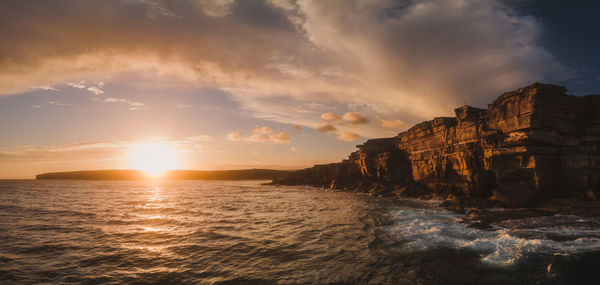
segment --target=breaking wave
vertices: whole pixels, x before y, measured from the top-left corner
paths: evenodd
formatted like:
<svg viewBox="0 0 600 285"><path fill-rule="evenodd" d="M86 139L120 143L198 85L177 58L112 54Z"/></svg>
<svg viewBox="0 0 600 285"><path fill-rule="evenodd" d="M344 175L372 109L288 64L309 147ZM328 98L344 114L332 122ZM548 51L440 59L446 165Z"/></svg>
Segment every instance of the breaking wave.
<svg viewBox="0 0 600 285"><path fill-rule="evenodd" d="M464 221L464 216L451 212L425 208L425 209L404 208L394 211L390 214L394 223L387 229L392 237L405 242L399 250L424 250L442 247L471 250L479 253L483 262L495 265L511 265L532 253L538 254L543 253L557 255L567 255L600 250L600 221L596 218L585 218L576 216L560 215L508 220L501 222L490 229L483 230L469 227Z"/></svg>

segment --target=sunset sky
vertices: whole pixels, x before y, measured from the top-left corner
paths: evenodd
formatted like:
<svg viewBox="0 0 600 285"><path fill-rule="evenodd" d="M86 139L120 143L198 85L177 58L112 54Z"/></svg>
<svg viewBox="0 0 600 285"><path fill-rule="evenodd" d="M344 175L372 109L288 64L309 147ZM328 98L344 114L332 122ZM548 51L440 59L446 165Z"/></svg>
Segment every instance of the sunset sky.
<svg viewBox="0 0 600 285"><path fill-rule="evenodd" d="M600 92L600 5L593 1L512 0L508 1L427 0L419 1L356 0L352 1L200 0L161 1L133 0L82 1L43 1L2 0L0 6L0 178L31 178L42 172L75 170L136 168L131 159L135 147L145 143L157 143L174 151L178 161L171 167L184 169L297 168L341 160L368 138L392 136L414 124L437 116L452 115L453 108L466 102L483 108L500 94L538 81L566 86L574 96Z"/></svg>

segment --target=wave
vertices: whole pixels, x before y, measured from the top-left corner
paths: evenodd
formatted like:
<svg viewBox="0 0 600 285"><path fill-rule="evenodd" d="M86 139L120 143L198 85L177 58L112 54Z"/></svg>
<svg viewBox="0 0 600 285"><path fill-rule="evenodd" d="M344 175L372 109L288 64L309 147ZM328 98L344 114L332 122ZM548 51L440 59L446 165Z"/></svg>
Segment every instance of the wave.
<svg viewBox="0 0 600 285"><path fill-rule="evenodd" d="M587 218L572 216L561 216L541 217L509 220L493 226L491 230L482 230L468 227L462 220L463 216L450 212L431 209L420 209L404 208L390 213L394 223L387 228L390 235L403 243L400 250L426 250L444 247L472 250L479 253L483 262L494 265L512 265L532 253L540 254L567 255L600 250L600 228L588 226L598 222Z"/></svg>

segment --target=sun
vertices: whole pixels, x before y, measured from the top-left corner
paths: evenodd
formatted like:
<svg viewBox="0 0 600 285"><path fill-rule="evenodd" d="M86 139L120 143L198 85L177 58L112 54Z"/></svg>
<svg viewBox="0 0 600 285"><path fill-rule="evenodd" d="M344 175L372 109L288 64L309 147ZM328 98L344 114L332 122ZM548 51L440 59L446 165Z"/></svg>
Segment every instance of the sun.
<svg viewBox="0 0 600 285"><path fill-rule="evenodd" d="M132 168L142 170L150 177L158 177L165 173L168 170L176 169L178 165L177 156L177 150L164 143L152 142L145 142L132 145L130 154L131 164Z"/></svg>

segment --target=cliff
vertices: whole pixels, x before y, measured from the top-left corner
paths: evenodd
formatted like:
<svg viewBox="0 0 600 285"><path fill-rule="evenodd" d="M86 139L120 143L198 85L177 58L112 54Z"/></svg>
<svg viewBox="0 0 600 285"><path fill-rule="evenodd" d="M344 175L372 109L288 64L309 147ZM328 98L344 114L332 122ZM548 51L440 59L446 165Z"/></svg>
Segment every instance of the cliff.
<svg viewBox="0 0 600 285"><path fill-rule="evenodd" d="M529 86L502 95L485 109L464 106L455 109L456 117L442 117L420 123L394 137L368 140L342 162L316 166L287 174L273 180L273 184L290 185L309 185L358 192L368 192L374 195L395 195L415 197L452 199L463 204L523 206L539 198L578 198L596 200L600 198L600 95L589 95L579 97L568 95L564 87L535 83Z"/></svg>

